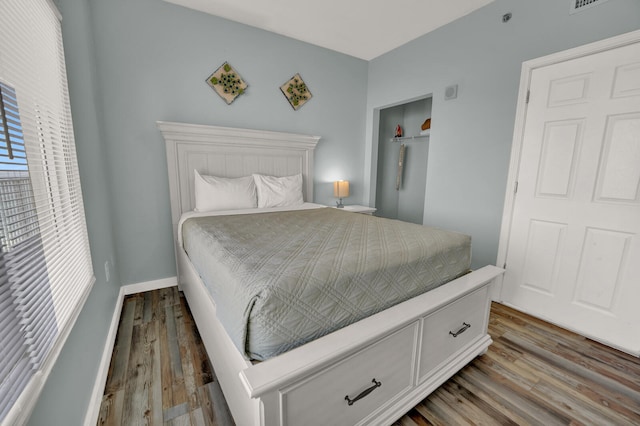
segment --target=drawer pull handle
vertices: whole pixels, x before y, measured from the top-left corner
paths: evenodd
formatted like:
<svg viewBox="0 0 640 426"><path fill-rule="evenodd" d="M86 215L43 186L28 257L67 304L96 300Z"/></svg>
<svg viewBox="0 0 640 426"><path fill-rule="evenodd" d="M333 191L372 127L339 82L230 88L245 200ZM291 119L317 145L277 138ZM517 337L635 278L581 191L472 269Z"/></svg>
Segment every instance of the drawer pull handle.
<svg viewBox="0 0 640 426"><path fill-rule="evenodd" d="M382 383L374 378L373 379L372 381L373 385L367 389L363 391L352 400L351 400L348 395L344 397L346 401L347 401L349 406L353 405L354 403L370 394L371 392L382 385Z"/></svg>
<svg viewBox="0 0 640 426"><path fill-rule="evenodd" d="M466 331L467 329L471 327L471 325L466 323L467 322L463 322L463 326L454 333L455 332L450 331L449 334L453 336L454 338Z"/></svg>

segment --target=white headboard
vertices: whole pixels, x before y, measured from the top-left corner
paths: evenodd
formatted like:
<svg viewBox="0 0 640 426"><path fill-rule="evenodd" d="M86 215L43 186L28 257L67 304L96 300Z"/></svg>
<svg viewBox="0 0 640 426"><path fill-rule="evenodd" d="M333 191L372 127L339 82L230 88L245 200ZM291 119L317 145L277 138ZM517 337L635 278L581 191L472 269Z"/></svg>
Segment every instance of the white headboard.
<svg viewBox="0 0 640 426"><path fill-rule="evenodd" d="M305 201L313 201L313 155L319 136L223 127L159 121L157 124L164 137L166 145L172 221L176 227L182 213L193 210L195 205L194 194L194 168L203 174L232 178L246 176L256 173L275 176L285 176L302 173L303 179L303 195Z"/></svg>

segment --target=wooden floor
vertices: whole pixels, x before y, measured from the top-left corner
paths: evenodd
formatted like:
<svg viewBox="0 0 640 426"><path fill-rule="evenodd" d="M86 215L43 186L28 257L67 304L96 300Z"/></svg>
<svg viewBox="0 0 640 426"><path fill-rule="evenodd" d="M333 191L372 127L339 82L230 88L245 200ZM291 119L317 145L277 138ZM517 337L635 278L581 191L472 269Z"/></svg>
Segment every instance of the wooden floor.
<svg viewBox="0 0 640 426"><path fill-rule="evenodd" d="M393 425L640 425L640 360L501 305L493 303L489 331L494 341L486 354L476 359ZM147 424L158 425L233 425L232 420L184 299L174 287L131 296L125 300L98 424L123 425Z"/></svg>
<svg viewBox="0 0 640 426"><path fill-rule="evenodd" d="M462 425L471 424L496 425L640 425L640 359L628 355L497 303L493 303L488 331L494 341L486 354L474 360L398 421L394 425Z"/></svg>
<svg viewBox="0 0 640 426"><path fill-rule="evenodd" d="M119 326L97 425L232 425L233 421L184 298L175 287L125 297Z"/></svg>

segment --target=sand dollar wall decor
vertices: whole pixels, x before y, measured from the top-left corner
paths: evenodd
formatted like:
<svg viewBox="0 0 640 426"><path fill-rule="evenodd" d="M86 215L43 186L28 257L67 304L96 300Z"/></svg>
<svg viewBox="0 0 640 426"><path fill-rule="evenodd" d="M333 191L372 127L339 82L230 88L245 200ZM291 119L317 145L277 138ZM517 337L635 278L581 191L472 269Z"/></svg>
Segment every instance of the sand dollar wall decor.
<svg viewBox="0 0 640 426"><path fill-rule="evenodd" d="M292 106L294 110L298 110L303 105L313 96L299 74L295 74L292 78L283 84L280 88L282 92Z"/></svg>
<svg viewBox="0 0 640 426"><path fill-rule="evenodd" d="M207 78L207 82L226 103L230 104L239 96L245 92L248 85L237 72L228 62L224 62L214 73Z"/></svg>

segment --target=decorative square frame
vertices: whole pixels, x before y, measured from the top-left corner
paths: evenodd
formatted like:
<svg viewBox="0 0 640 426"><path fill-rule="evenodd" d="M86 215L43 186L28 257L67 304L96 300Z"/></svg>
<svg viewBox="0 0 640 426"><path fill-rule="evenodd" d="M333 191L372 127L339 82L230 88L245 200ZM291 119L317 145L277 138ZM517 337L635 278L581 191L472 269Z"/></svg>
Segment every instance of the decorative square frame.
<svg viewBox="0 0 640 426"><path fill-rule="evenodd" d="M304 105L307 101L311 99L312 95L306 84L298 73L297 73L292 77L279 88L287 99L294 110L297 110Z"/></svg>
<svg viewBox="0 0 640 426"><path fill-rule="evenodd" d="M240 75L228 62L224 62L216 71L207 78L206 82L229 106L235 99L246 91L248 84L244 81Z"/></svg>

